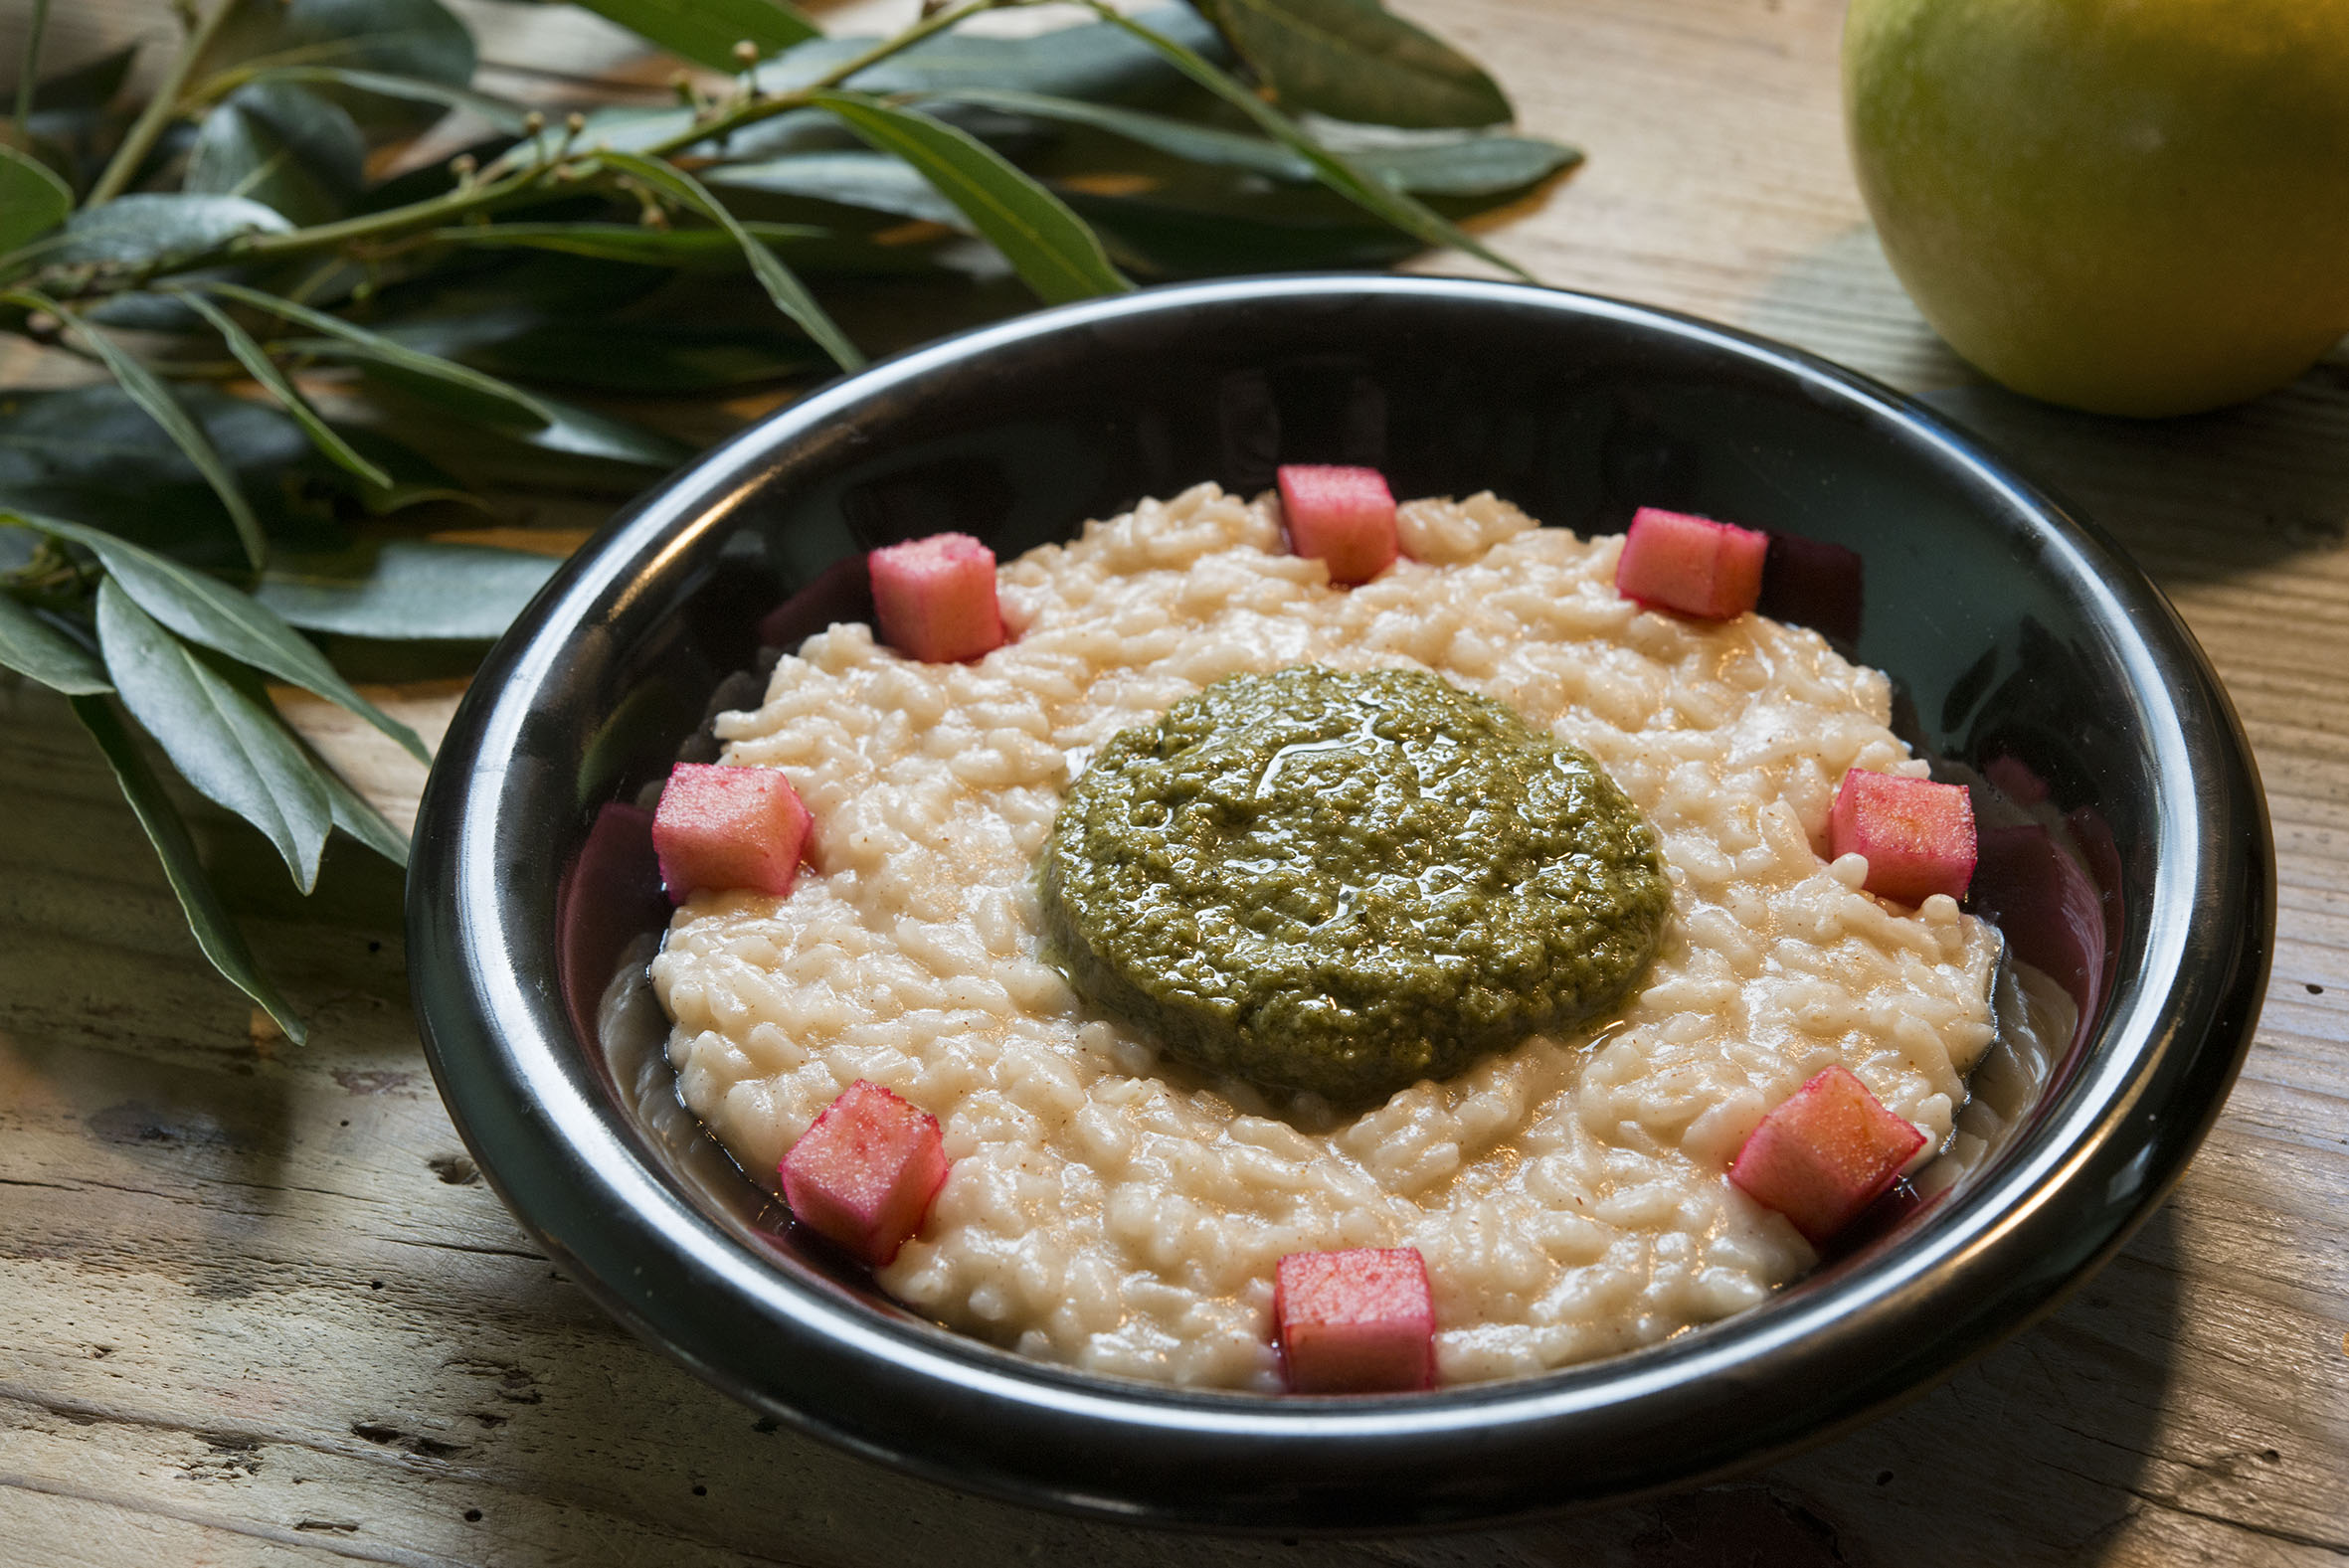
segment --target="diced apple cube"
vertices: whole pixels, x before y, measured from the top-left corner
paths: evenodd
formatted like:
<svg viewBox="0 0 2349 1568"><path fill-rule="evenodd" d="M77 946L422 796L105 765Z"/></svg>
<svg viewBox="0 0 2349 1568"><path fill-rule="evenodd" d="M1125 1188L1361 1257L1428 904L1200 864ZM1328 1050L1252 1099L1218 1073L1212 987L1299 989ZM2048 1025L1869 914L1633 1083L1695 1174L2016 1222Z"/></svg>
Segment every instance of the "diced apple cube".
<svg viewBox="0 0 2349 1568"><path fill-rule="evenodd" d="M1886 1191L1926 1140L1922 1131L1885 1108L1855 1075L1840 1064L1820 1072L1765 1117L1743 1144L1728 1171L1728 1179L1756 1201L1785 1215L1813 1246L1823 1246L1846 1228Z"/></svg>
<svg viewBox="0 0 2349 1568"><path fill-rule="evenodd" d="M868 1265L887 1265L919 1227L949 1168L937 1120L888 1090L860 1078L835 1099L786 1154L779 1167L785 1197L796 1218Z"/></svg>
<svg viewBox="0 0 2349 1568"><path fill-rule="evenodd" d="M1290 1254L1278 1262L1273 1314L1291 1391L1302 1393L1340 1393L1411 1390L1431 1387L1434 1369L1432 1297L1423 1258L1414 1247Z"/></svg>
<svg viewBox="0 0 2349 1568"><path fill-rule="evenodd" d="M1830 858L1856 852L1867 859L1866 892L1914 905L1937 892L1962 900L1970 883L1978 853L1969 793L1965 786L1854 769L1846 773L1830 814Z"/></svg>
<svg viewBox="0 0 2349 1568"><path fill-rule="evenodd" d="M1324 561L1334 584L1355 585L1374 579L1395 561L1399 553L1395 502L1384 477L1374 468L1338 465L1284 465L1276 471L1284 518L1294 554Z"/></svg>
<svg viewBox="0 0 2349 1568"><path fill-rule="evenodd" d="M767 768L677 764L662 789L651 828L661 879L672 901L681 903L694 892L746 889L781 897L792 891L812 821L809 812L784 774Z"/></svg>
<svg viewBox="0 0 2349 1568"><path fill-rule="evenodd" d="M989 547L970 535L948 532L872 551L866 560L881 641L909 657L930 662L954 662L979 657L1005 641L996 596L995 559Z"/></svg>
<svg viewBox="0 0 2349 1568"><path fill-rule="evenodd" d="M1728 619L1753 609L1757 603L1768 546L1768 534L1697 516L1644 506L1634 514L1614 577L1618 593L1643 604L1700 618Z"/></svg>

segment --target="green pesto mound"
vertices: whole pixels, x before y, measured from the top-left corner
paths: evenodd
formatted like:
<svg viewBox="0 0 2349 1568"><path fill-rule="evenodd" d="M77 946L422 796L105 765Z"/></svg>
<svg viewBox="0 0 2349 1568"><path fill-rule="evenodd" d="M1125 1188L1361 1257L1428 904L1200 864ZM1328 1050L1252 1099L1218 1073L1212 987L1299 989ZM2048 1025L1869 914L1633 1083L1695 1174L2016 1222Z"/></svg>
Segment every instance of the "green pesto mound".
<svg viewBox="0 0 2349 1568"><path fill-rule="evenodd" d="M1592 758L1531 727L1508 708L1420 670L1350 672L1310 666L1225 679L1106 743L1064 800L1040 873L1047 942L1083 996L1191 1064L1279 1091L1308 1091L1345 1106L1376 1101L1420 1079L1446 1077L1532 1033L1570 1025L1617 999L1654 955L1671 896L1654 833Z"/></svg>

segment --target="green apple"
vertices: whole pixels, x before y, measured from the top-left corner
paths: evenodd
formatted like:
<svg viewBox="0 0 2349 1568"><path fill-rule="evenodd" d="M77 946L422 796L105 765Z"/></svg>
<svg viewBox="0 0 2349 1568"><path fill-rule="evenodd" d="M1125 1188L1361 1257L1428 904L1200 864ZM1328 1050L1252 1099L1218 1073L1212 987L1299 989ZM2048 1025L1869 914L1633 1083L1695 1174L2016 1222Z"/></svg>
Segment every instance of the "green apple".
<svg viewBox="0 0 2349 1568"><path fill-rule="evenodd" d="M2296 376L2349 331L2349 0L1852 0L1843 41L1847 124L1860 183L1892 265L1928 320L1959 353L2008 387L2056 403L2104 413L2164 417L2252 398Z"/></svg>

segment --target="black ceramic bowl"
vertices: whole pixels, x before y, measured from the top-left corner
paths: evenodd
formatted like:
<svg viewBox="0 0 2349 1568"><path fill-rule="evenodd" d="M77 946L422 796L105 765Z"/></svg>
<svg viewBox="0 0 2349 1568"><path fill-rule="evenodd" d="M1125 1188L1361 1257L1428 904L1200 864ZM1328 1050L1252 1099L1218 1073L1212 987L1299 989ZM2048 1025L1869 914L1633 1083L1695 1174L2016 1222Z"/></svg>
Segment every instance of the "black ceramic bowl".
<svg viewBox="0 0 2349 1568"><path fill-rule="evenodd" d="M2118 1247L2168 1190L2222 1103L2252 1032L2272 938L2272 860L2260 789L2230 704L2178 617L2121 552L1928 413L1834 366L1717 327L1627 304L1504 284L1402 277L1305 277L1180 286L1045 312L909 353L824 389L746 433L654 491L573 559L493 652L451 728L424 801L408 908L415 994L441 1091L483 1171L565 1270L632 1326L746 1403L874 1458L999 1495L1137 1519L1227 1527L1396 1527L1544 1511L1687 1481L1769 1459L1915 1391L2028 1321ZM982 535L1004 556L1202 478L1252 492L1285 460L1375 463L1402 496L1496 489L1549 524L1607 532L1646 502L1842 543L1866 558L1859 656L1893 674L1910 739L1943 764L1987 769L2063 817L2083 852L1984 866L2002 925L2089 1010L2015 1133L1955 1185L1753 1310L1648 1349L1538 1377L1397 1397L1264 1399L1119 1383L1035 1365L914 1318L795 1237L781 1211L678 1110L648 1003L606 985L625 955L640 958L663 919L635 798L691 742L761 643L860 613L857 551L950 527Z"/></svg>

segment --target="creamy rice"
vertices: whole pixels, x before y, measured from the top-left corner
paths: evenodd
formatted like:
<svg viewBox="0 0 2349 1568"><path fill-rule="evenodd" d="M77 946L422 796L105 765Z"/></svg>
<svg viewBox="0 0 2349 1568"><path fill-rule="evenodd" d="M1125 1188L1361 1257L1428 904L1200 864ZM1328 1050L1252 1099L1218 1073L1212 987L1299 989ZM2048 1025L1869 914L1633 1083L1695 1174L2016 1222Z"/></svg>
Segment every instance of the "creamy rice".
<svg viewBox="0 0 2349 1568"><path fill-rule="evenodd" d="M1713 625L1639 610L1611 586L1620 541L1543 528L1491 494L1401 507L1402 561L1369 585L1333 590L1320 563L1284 553L1276 500L1243 501L1205 484L1005 564L999 587L1012 641L968 665L918 664L877 645L863 624L835 625L779 661L763 707L717 719L728 762L784 769L815 816L812 866L789 898L700 894L680 909L652 970L685 1100L760 1180L832 1098L861 1076L938 1116L954 1167L922 1231L877 1278L908 1306L1027 1355L1117 1376L1277 1392L1269 1322L1274 1265L1290 1251L1415 1245L1434 1286L1442 1382L1523 1374L1642 1345L1748 1307L1816 1262L1790 1224L1728 1185L1724 1166L1765 1111L1822 1068L1841 1062L1940 1147L1994 1026L1988 996L1998 938L1942 895L1912 912L1859 892L1864 862L1821 859L1833 790L1848 768L1926 774L1890 730L1887 678L1840 658L1817 633L1750 614ZM1443 1083L1421 1083L1356 1116L1201 1082L1087 1008L1038 957L1033 867L1064 789L1096 746L1222 676L1302 664L1421 666L1500 700L1597 758L1659 830L1674 886L1674 911L1654 969L1602 1027L1567 1039L1534 1038Z"/></svg>

